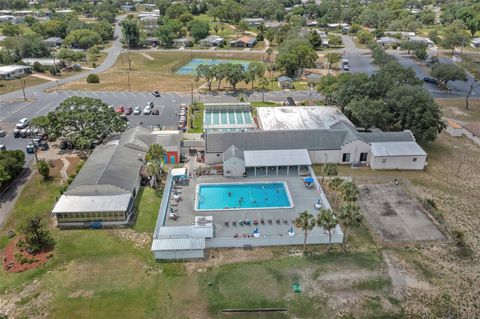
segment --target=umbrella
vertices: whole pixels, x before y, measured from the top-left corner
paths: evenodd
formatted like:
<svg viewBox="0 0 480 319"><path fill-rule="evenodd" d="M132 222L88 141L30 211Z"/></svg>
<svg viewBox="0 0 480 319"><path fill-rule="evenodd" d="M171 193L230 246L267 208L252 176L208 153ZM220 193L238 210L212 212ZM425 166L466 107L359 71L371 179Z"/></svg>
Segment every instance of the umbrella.
<svg viewBox="0 0 480 319"><path fill-rule="evenodd" d="M258 227L253 231L254 235L255 233L259 233Z"/></svg>
<svg viewBox="0 0 480 319"><path fill-rule="evenodd" d="M304 177L304 182L309 183L313 183L314 181L315 180L311 177L306 177L305 179Z"/></svg>

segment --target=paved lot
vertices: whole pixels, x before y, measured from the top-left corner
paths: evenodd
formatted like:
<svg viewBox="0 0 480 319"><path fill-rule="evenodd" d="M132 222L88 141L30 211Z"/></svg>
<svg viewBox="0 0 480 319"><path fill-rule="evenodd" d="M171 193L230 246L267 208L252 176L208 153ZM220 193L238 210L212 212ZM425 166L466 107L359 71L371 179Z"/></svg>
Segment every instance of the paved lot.
<svg viewBox="0 0 480 319"><path fill-rule="evenodd" d="M445 237L422 210L417 202L407 194L403 187L389 183L387 184L377 184L359 185L360 193L360 200L363 212L367 221L380 238L385 241L396 242L430 240L443 240Z"/></svg>

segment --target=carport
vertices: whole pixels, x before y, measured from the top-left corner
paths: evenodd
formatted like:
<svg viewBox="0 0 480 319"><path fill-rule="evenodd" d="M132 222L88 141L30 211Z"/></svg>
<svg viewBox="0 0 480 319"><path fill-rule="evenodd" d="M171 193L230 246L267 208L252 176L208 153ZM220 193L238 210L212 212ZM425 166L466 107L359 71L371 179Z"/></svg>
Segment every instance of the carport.
<svg viewBox="0 0 480 319"><path fill-rule="evenodd" d="M297 175L304 171L308 171L308 167L311 166L311 162L307 149L294 149L292 150L266 150L244 151L245 167L248 174L255 176L266 176L289 175Z"/></svg>

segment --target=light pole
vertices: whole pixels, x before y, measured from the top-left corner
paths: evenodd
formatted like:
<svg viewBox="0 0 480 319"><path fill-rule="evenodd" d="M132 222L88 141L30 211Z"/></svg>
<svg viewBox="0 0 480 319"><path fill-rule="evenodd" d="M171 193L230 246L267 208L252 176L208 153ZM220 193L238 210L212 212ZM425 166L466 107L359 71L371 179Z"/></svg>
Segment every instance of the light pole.
<svg viewBox="0 0 480 319"><path fill-rule="evenodd" d="M25 91L25 80L21 79L19 79L21 83L23 94L25 102L26 100L27 102L27 99Z"/></svg>
<svg viewBox="0 0 480 319"><path fill-rule="evenodd" d="M130 92L131 91L130 76L130 71L127 72L128 86L128 91Z"/></svg>

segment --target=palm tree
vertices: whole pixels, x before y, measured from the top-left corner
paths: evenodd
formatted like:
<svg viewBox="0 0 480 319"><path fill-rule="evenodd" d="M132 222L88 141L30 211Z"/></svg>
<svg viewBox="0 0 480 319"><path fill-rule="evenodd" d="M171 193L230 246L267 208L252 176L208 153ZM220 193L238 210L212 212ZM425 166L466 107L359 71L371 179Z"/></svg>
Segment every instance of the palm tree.
<svg viewBox="0 0 480 319"><path fill-rule="evenodd" d="M267 62L270 63L270 57L273 52L273 51L270 47L266 49L267 57Z"/></svg>
<svg viewBox="0 0 480 319"><path fill-rule="evenodd" d="M147 164L147 172L149 176L153 178L153 187L156 188L158 187L158 183L159 177L163 170L163 168L158 161L152 161Z"/></svg>
<svg viewBox="0 0 480 319"><path fill-rule="evenodd" d="M307 211L303 211L305 212L300 213L298 217L295 219L294 223L296 227L301 229L304 231L304 235L303 252L305 252L306 248L306 244L308 232L310 230L312 230L315 225L315 223L314 216Z"/></svg>
<svg viewBox="0 0 480 319"><path fill-rule="evenodd" d="M340 191L340 187L343 182L343 180L342 179L338 177L334 177L329 181L328 185L330 189L333 193L334 203L337 203L338 197L338 192Z"/></svg>
<svg viewBox="0 0 480 319"><path fill-rule="evenodd" d="M268 88L269 83L268 79L263 76L259 78L258 83L262 90L262 102L264 102L264 91L265 93L267 86Z"/></svg>
<svg viewBox="0 0 480 319"><path fill-rule="evenodd" d="M347 230L359 227L361 224L363 217L360 212L360 208L357 204L349 203L341 207L341 212L339 216L339 219L345 227L344 230L344 238L343 240L344 252L346 252L347 234Z"/></svg>
<svg viewBox="0 0 480 319"><path fill-rule="evenodd" d="M338 175L338 173L337 164L333 163L325 163L322 167L322 183L323 185L325 175L330 177Z"/></svg>
<svg viewBox="0 0 480 319"><path fill-rule="evenodd" d="M346 202L356 202L358 197L359 191L357 187L353 182L349 181L344 181L340 187L342 192L342 200Z"/></svg>
<svg viewBox="0 0 480 319"><path fill-rule="evenodd" d="M329 238L328 251L330 251L332 230L336 227L337 223L336 218L334 212L330 209L321 209L318 215L317 214L316 222L317 226L321 227L326 231L328 232Z"/></svg>
<svg viewBox="0 0 480 319"><path fill-rule="evenodd" d="M162 163L163 166L165 151L161 145L157 144L152 144L149 149L146 156L147 161L157 161Z"/></svg>

